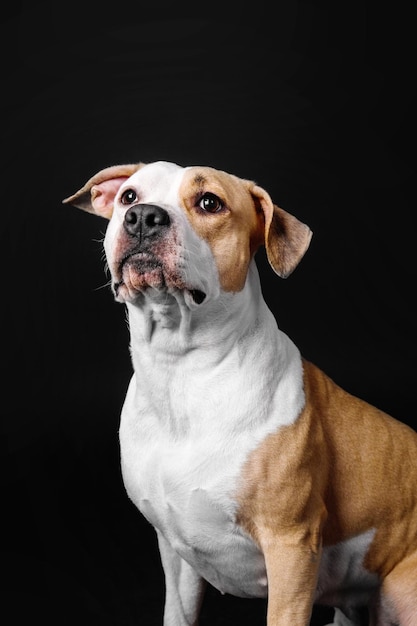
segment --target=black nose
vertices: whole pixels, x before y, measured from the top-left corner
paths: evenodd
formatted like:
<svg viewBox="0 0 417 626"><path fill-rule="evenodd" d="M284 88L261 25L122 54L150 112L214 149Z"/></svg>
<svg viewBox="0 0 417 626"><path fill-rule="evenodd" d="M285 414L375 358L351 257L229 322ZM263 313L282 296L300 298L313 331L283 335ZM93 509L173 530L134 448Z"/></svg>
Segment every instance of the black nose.
<svg viewBox="0 0 417 626"><path fill-rule="evenodd" d="M158 236L163 231L170 225L170 219L167 211L160 206L149 204L137 204L130 207L127 211L124 218L124 227L128 234L140 239Z"/></svg>

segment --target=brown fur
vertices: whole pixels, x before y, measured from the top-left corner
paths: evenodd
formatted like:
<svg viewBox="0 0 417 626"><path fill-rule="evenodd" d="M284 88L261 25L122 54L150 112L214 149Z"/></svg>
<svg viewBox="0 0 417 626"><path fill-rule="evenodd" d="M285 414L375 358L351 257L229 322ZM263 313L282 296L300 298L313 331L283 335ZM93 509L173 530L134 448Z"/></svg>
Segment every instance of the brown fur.
<svg viewBox="0 0 417 626"><path fill-rule="evenodd" d="M385 590L394 603L400 593L408 594L409 600L400 601L404 613L413 617L400 623L417 625L416 605L417 596L417 433L376 408L344 391L311 362L303 361L306 404L298 420L266 438L250 456L242 473L239 501L239 522L264 550L269 574L275 558L280 562L277 580L269 585L271 590L282 587L282 580L288 580L291 587L295 579L284 573L292 562L290 546L304 546L309 575L313 579L317 572L314 564L322 545L332 545L371 529L377 530L363 565L386 581ZM290 597L294 597L292 589L284 592Z"/></svg>

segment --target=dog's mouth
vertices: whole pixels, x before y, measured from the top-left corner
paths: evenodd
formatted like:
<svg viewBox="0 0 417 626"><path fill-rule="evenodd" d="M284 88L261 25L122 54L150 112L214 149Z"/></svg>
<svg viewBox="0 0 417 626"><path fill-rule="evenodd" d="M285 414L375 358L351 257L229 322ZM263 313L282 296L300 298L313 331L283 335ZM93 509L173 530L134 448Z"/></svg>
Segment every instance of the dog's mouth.
<svg viewBox="0 0 417 626"><path fill-rule="evenodd" d="M184 280L175 269L168 266L157 258L151 255L142 253L128 254L120 260L117 275L118 279L113 281L112 287L116 300L121 302L128 301L133 302L150 288L155 292L166 293L183 292L186 304L192 308L201 305L208 295L200 289L187 285Z"/></svg>
<svg viewBox="0 0 417 626"><path fill-rule="evenodd" d="M197 305L202 304L206 297L206 295L203 291L196 289L190 289L189 292L193 300Z"/></svg>

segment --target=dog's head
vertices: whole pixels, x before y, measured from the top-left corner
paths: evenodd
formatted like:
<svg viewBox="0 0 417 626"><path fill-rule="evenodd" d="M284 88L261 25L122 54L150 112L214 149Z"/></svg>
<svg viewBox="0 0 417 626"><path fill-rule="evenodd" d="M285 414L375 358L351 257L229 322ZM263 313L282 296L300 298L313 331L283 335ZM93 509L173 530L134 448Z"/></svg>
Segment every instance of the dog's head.
<svg viewBox="0 0 417 626"><path fill-rule="evenodd" d="M244 288L250 261L259 246L265 245L268 259L275 272L285 278L295 269L308 247L312 234L309 227L273 203L268 193L253 182L209 167L181 167L175 164L161 161L148 164L142 163L110 167L98 172L77 192L63 201L110 220L106 233L104 245L116 300L133 302L150 288L171 292L180 290L184 293L186 304L191 308L195 308L220 291L237 292Z"/></svg>

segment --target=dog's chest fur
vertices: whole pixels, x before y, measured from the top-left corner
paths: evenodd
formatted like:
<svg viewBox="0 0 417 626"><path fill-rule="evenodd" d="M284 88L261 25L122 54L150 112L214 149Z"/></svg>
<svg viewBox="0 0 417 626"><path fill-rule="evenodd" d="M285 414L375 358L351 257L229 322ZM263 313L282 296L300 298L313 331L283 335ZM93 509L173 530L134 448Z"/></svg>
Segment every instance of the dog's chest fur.
<svg viewBox="0 0 417 626"><path fill-rule="evenodd" d="M236 505L231 492L239 472L239 462L245 443L239 436L224 447L212 437L206 442L190 440L186 443L176 442L169 438L161 441L157 436L148 440L146 448L134 451L140 456L132 465L131 451L124 449L123 458L123 474L126 487L131 498L151 524L159 529L175 550L220 591L238 595L257 596L266 596L266 581L264 561L260 552L249 536L235 523L235 511ZM236 457L231 459L230 450L241 449ZM237 555L238 563L230 558L232 554Z"/></svg>
<svg viewBox="0 0 417 626"><path fill-rule="evenodd" d="M137 354L132 350L136 373L129 388L122 416L120 434L123 475L128 494L152 525L161 531L176 550L219 590L241 596L266 596L266 580L263 556L249 535L235 522L237 505L235 497L242 468L250 453L268 434L296 419L304 403L301 359L297 349L284 333L277 333L276 325L267 309L260 311L262 334L258 336L257 326L247 331L240 341L227 345L226 339L211 348L206 345L199 355L197 348L190 354L158 357L154 346L143 344ZM286 367L282 368L275 358L274 354L285 355ZM271 323L271 335L265 332L265 325ZM270 376L279 380L279 385L271 384ZM241 376L231 375L238 370L242 372Z"/></svg>

